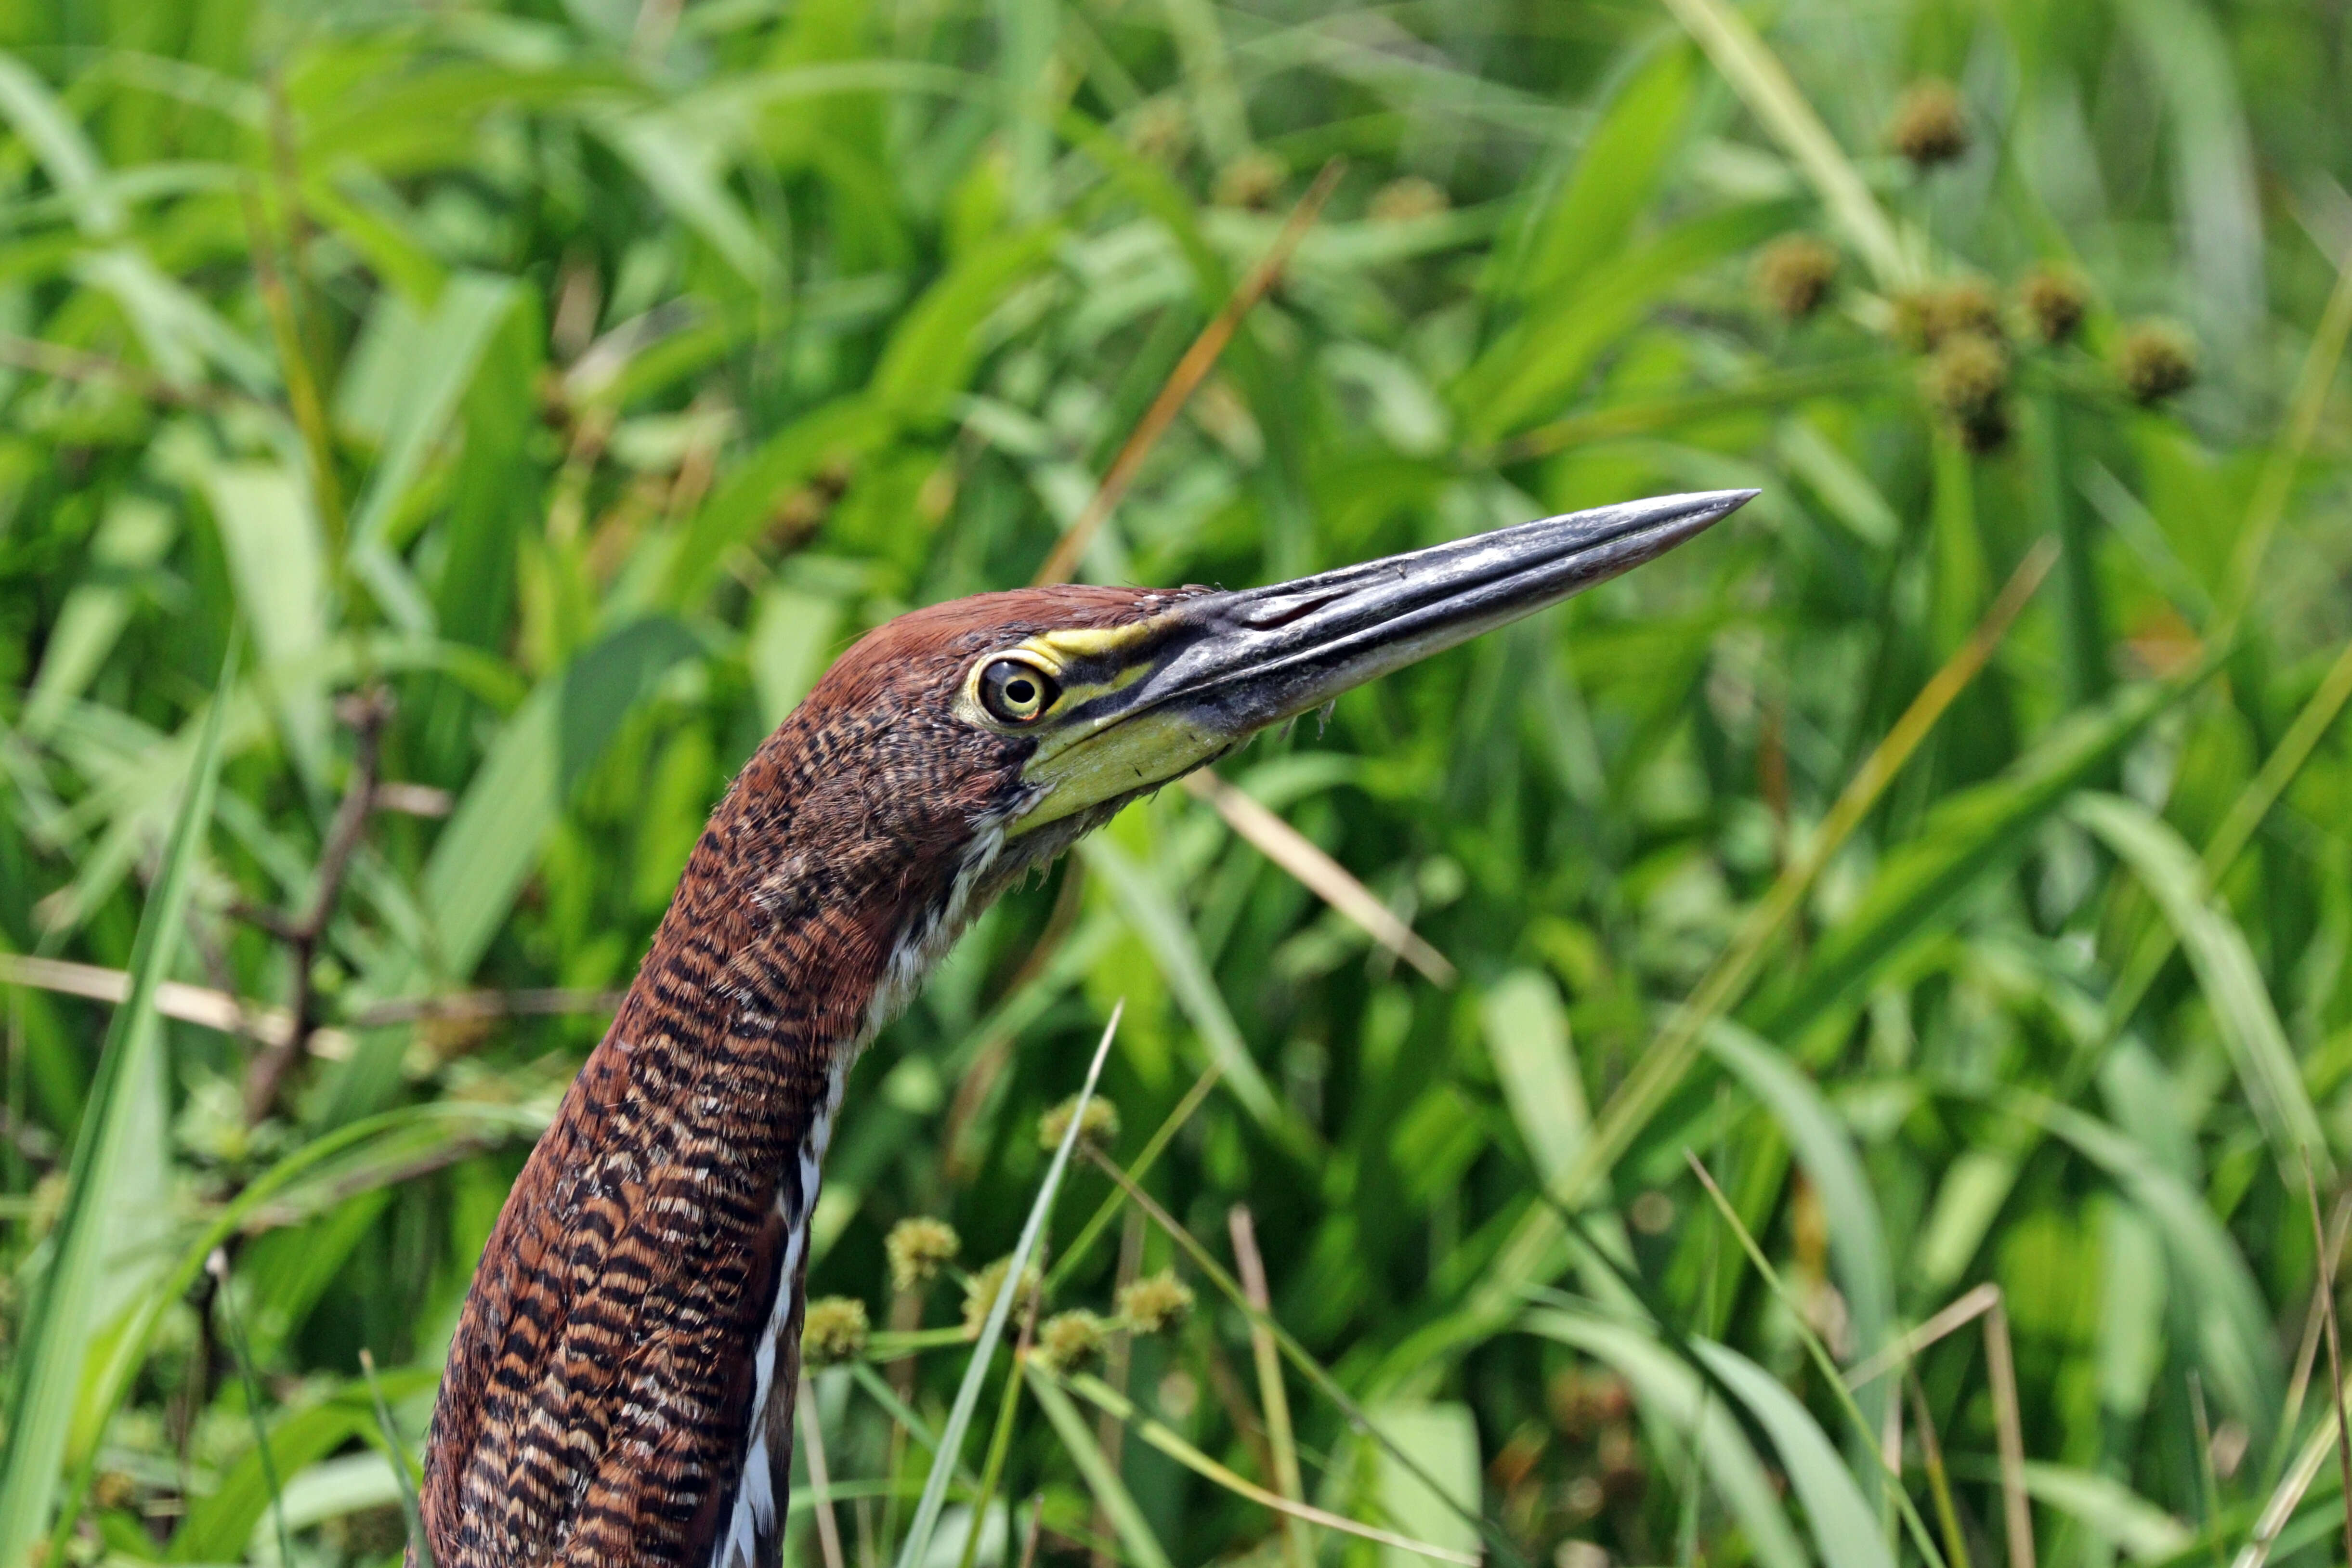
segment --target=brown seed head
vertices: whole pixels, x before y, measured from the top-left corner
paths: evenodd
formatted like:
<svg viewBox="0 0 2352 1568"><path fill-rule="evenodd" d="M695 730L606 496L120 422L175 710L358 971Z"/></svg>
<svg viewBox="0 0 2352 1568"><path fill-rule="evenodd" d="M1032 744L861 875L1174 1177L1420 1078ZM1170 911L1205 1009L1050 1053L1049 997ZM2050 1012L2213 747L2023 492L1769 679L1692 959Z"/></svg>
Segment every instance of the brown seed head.
<svg viewBox="0 0 2352 1568"><path fill-rule="evenodd" d="M1127 138L1130 146L1140 155L1156 162L1171 163L1182 156L1192 142L1192 121L1181 99L1165 94L1139 104L1127 122Z"/></svg>
<svg viewBox="0 0 2352 1568"><path fill-rule="evenodd" d="M1810 235L1788 235L1774 240L1759 254L1754 273L1755 286L1767 305L1784 319L1797 321L1813 314L1826 299L1838 268L1839 258L1834 249Z"/></svg>
<svg viewBox="0 0 2352 1568"><path fill-rule="evenodd" d="M2115 372L2129 396L2143 405L2151 405L2183 391L2194 383L2196 375L2196 345L2185 331L2169 322L2148 321L2135 325L2122 339L2116 351Z"/></svg>
<svg viewBox="0 0 2352 1568"><path fill-rule="evenodd" d="M1115 1104L1098 1095L1088 1099L1078 1131L1078 1143L1083 1146L1107 1150L1116 1142L1120 1131L1120 1121ZM1040 1147L1048 1151L1057 1150L1068 1130L1078 1101L1075 1095L1042 1114L1038 1126L1038 1141Z"/></svg>
<svg viewBox="0 0 2352 1568"><path fill-rule="evenodd" d="M1133 1281L1119 1291L1117 1300L1118 1314L1134 1332L1151 1335L1179 1325L1189 1314L1194 1303L1193 1292L1168 1269Z"/></svg>
<svg viewBox="0 0 2352 1568"><path fill-rule="evenodd" d="M1368 215L1373 221L1387 223L1404 222L1442 214L1449 209L1450 200L1444 188L1419 175L1404 175L1383 185L1374 194L1369 205Z"/></svg>
<svg viewBox="0 0 2352 1568"><path fill-rule="evenodd" d="M869 1331L868 1315L864 1301L853 1298L825 1297L810 1302L806 1307L802 1342L803 1360L811 1366L833 1365L858 1359L865 1355Z"/></svg>
<svg viewBox="0 0 2352 1568"><path fill-rule="evenodd" d="M2057 345L2074 338L2089 307L2089 289L2084 278L2072 271L2044 266L2029 274L2020 287L2020 301L2038 337L2045 344Z"/></svg>
<svg viewBox="0 0 2352 1568"><path fill-rule="evenodd" d="M1947 414L1963 420L1979 416L1996 405L2010 384L2010 366L2007 353L1997 342L1975 332L1960 332L1947 339L1923 368L1922 387L1930 402Z"/></svg>
<svg viewBox="0 0 2352 1568"><path fill-rule="evenodd" d="M903 1294L927 1286L960 1252L960 1237L945 1221L928 1216L913 1216L897 1223L885 1238L885 1250L894 1290Z"/></svg>
<svg viewBox="0 0 2352 1568"><path fill-rule="evenodd" d="M1556 1426L1570 1439L1582 1441L1601 1429L1623 1419L1632 1404L1631 1392L1623 1380L1613 1373L1572 1367L1555 1376L1547 1389L1548 1401Z"/></svg>
<svg viewBox="0 0 2352 1568"><path fill-rule="evenodd" d="M1979 279L1963 279L1938 288L1896 293L1891 301L1894 314L1893 333L1898 342L1914 352L1933 351L1952 336L1968 332L1998 342L2004 336L1999 298L1990 287Z"/></svg>
<svg viewBox="0 0 2352 1568"><path fill-rule="evenodd" d="M1288 171L1281 160L1260 148L1239 155L1217 173L1213 199L1218 205L1254 208L1268 207L1279 194Z"/></svg>
<svg viewBox="0 0 2352 1568"><path fill-rule="evenodd" d="M1929 78L1912 84L1899 103L1888 128L1888 142L1895 151L1922 170L1957 159L1969 149L1970 133L1963 101L1957 89L1948 82Z"/></svg>

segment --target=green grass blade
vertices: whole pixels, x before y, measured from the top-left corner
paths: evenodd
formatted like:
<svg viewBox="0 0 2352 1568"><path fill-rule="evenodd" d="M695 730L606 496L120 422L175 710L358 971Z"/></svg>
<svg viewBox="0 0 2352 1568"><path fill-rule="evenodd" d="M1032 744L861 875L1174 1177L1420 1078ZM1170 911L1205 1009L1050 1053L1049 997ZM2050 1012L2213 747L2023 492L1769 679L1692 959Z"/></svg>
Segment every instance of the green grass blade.
<svg viewBox="0 0 2352 1568"><path fill-rule="evenodd" d="M223 715L240 648L233 637L133 946L130 996L112 1016L76 1139L64 1205L53 1235L49 1265L21 1330L5 1463L0 1468L0 1563L15 1568L44 1531L56 1498L62 1459L91 1337L116 1185L129 1157L129 1107L143 1069L163 1041L155 997L176 955L194 871L211 815L220 758Z"/></svg>
<svg viewBox="0 0 2352 1568"><path fill-rule="evenodd" d="M2229 1232L2200 1195L2123 1131L2108 1122L2038 1096L2018 1093L2006 1097L2008 1108L2063 1141L2101 1169L2147 1214L2175 1262L2175 1280L2191 1297L2197 1361L2210 1386L2263 1444L2284 1398L2278 1349L2258 1285Z"/></svg>
<svg viewBox="0 0 2352 1568"><path fill-rule="evenodd" d="M437 840L420 878L421 899L440 941L439 968L452 977L468 976L507 917L571 791L603 752L627 714L675 663L695 652L691 637L674 621L656 617L625 625L582 653L563 673L542 685L508 721Z"/></svg>
<svg viewBox="0 0 2352 1568"><path fill-rule="evenodd" d="M1752 1362L1717 1342L1696 1342L1695 1350L1717 1379L1739 1398L1779 1451L1792 1489L1801 1502L1824 1560L1843 1568L1895 1568L1895 1559L1879 1531L1876 1515L1820 1425L1791 1394Z"/></svg>
<svg viewBox="0 0 2352 1568"><path fill-rule="evenodd" d="M1095 1376L1081 1373L1064 1380L1067 1387L1126 1426L1146 1442L1209 1481L1271 1510L1436 1561L1458 1563L1475 1568L1480 1560L1474 1552L1460 1552L1354 1521L1288 1499L1254 1484L1204 1453L1162 1424L1142 1415L1131 1401ZM1040 1375L1033 1366L1032 1378Z"/></svg>
<svg viewBox="0 0 2352 1568"><path fill-rule="evenodd" d="M1702 47L1750 110L1790 155L1883 286L1894 287L1914 281L1917 268L1867 184L1772 51L1742 16L1721 0L1667 0L1668 7Z"/></svg>
<svg viewBox="0 0 2352 1568"><path fill-rule="evenodd" d="M1125 919L1160 966L1172 994L1192 1022L1236 1098L1267 1130L1297 1138L1307 1135L1276 1096L1254 1058L1214 983L1183 912L1146 871L1108 838L1098 837L1081 841L1077 850L1090 874L1101 879Z"/></svg>
<svg viewBox="0 0 2352 1568"><path fill-rule="evenodd" d="M1124 1003L1113 1008L1065 1131L1008 1264L1003 1286L984 1322L943 1430L917 1509L901 1546L898 1568L919 1568L928 1560L932 1536L992 1358L1017 1295L1020 1279L1034 1252L1077 1140L1085 1109L1093 1093L1118 1028Z"/></svg>
<svg viewBox="0 0 2352 1568"><path fill-rule="evenodd" d="M1853 1142L1815 1084L1784 1056L1738 1026L1718 1021L1706 1037L1709 1051L1738 1078L1777 1121L1822 1201L1829 1222L1830 1257L1846 1297L1858 1358L1874 1354L1887 1342L1895 1306L1895 1273L1882 1215ZM1889 1387L1879 1384L1858 1396L1874 1419Z"/></svg>
<svg viewBox="0 0 2352 1568"><path fill-rule="evenodd" d="M1085 1422L1062 1389L1032 1369L1027 1373L1028 1385L1096 1499L1111 1521L1132 1561L1145 1568L1173 1568L1134 1499L1110 1466Z"/></svg>
<svg viewBox="0 0 2352 1568"><path fill-rule="evenodd" d="M1614 1369L1632 1384L1644 1410L1695 1436L1699 1460L1717 1492L1739 1524L1762 1568L1801 1568L1809 1561L1769 1478L1739 1424L1720 1400L1707 1401L1703 1378L1645 1329L1580 1310L1548 1307L1529 1313L1523 1325L1528 1331L1565 1343Z"/></svg>
<svg viewBox="0 0 2352 1568"><path fill-rule="evenodd" d="M2205 894L2205 873L2196 852L2167 824L2135 803L2114 795L2086 794L2072 803L2069 814L2128 864L2156 899L2185 950L2252 1104L2270 1136L2283 1173L2293 1173L2306 1152L2323 1177L2332 1176L2334 1163L2323 1129L2248 941L2226 910Z"/></svg>
<svg viewBox="0 0 2352 1568"><path fill-rule="evenodd" d="M372 1352L363 1347L358 1354L385 1458L396 1479L408 1541L419 1568L436 1568L422 1518L416 1477L412 1473L408 1453L393 1417Z"/></svg>

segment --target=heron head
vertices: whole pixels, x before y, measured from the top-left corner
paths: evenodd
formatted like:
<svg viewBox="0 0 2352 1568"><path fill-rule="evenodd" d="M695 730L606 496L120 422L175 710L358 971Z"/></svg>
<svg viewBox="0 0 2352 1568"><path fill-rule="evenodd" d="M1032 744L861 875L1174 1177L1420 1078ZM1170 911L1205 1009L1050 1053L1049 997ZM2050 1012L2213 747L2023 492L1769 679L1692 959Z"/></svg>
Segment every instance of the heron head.
<svg viewBox="0 0 2352 1568"><path fill-rule="evenodd" d="M849 725L860 752L855 769L868 821L917 853L955 858L985 837L993 885L1048 858L1127 803L1235 748L1258 731L1320 707L1355 686L1550 605L1662 554L1737 509L1756 492L1734 490L1664 497L1542 520L1270 586L1234 591L1192 587L1161 592L1073 584L976 595L904 615L859 640L817 686L807 705Z"/></svg>

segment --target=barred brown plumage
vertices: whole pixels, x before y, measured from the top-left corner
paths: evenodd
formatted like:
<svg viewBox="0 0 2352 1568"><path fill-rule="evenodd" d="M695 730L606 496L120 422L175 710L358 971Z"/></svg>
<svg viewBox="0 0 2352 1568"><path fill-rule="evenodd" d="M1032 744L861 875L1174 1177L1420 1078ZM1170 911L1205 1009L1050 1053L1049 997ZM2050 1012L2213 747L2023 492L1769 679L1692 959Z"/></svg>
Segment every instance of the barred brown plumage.
<svg viewBox="0 0 2352 1568"><path fill-rule="evenodd" d="M809 1218L845 1079L858 1052L979 909L1129 801L1354 685L1628 569L1706 528L1753 492L1672 497L1545 521L1263 590L1156 592L1073 585L981 595L901 616L855 644L746 765L709 819L633 986L524 1168L491 1235L456 1334L428 1440L425 1523L438 1568L507 1568L552 1563L764 1568L778 1562L788 1482ZM1034 690L999 668L982 690L982 670L1010 659L1036 672Z"/></svg>

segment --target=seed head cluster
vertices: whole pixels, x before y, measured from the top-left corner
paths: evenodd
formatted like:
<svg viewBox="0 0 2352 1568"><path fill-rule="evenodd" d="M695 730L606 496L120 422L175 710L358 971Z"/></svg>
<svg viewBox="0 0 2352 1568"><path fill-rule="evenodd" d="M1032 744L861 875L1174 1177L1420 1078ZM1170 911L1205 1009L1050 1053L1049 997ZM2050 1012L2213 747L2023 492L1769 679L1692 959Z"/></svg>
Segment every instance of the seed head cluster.
<svg viewBox="0 0 2352 1568"><path fill-rule="evenodd" d="M1078 1138L1080 1144L1107 1150L1116 1143L1120 1131L1120 1121L1115 1104L1098 1095L1087 1100L1079 1126ZM1074 1096L1044 1113L1038 1124L1038 1142L1041 1148L1050 1151L1058 1149L1077 1110L1077 1098Z"/></svg>
<svg viewBox="0 0 2352 1568"><path fill-rule="evenodd" d="M2043 267L2028 275L2020 288L2020 301L2040 341L2053 346L2072 340L2078 331L2090 305L2086 281L2074 272Z"/></svg>
<svg viewBox="0 0 2352 1568"><path fill-rule="evenodd" d="M1374 193L1368 205L1368 215L1374 222L1399 223L1442 214L1450 208L1449 197L1444 188L1419 175L1406 175L1390 182Z"/></svg>
<svg viewBox="0 0 2352 1568"><path fill-rule="evenodd" d="M2116 373L2126 394L2142 405L2151 405L2184 391L2196 380L2195 343L2183 330L2168 322L2150 321L2135 326L2125 334L2116 349Z"/></svg>
<svg viewBox="0 0 2352 1568"><path fill-rule="evenodd" d="M1055 1372L1074 1372L1097 1360L1108 1344L1110 1326L1094 1313L1081 1309L1055 1314L1040 1326L1034 1355L1045 1367Z"/></svg>
<svg viewBox="0 0 2352 1568"><path fill-rule="evenodd" d="M927 1216L914 1216L897 1223L885 1238L885 1250L893 1289L901 1294L923 1289L960 1255L960 1237L945 1221Z"/></svg>
<svg viewBox="0 0 2352 1568"><path fill-rule="evenodd" d="M991 1263L967 1280L962 1309L962 1325L967 1337L978 1337L1006 1279L1011 1261L1009 1256ZM1012 1307L1017 1312L1037 1291L1042 1280L1034 1264L1024 1268Z"/></svg>
<svg viewBox="0 0 2352 1568"><path fill-rule="evenodd" d="M1887 140L1895 151L1922 171L1958 159L1970 145L1970 130L1961 95L1950 82L1930 79L1916 82L1905 93L1888 127Z"/></svg>
<svg viewBox="0 0 2352 1568"><path fill-rule="evenodd" d="M1773 241L1759 255L1755 270L1756 288L1769 308L1787 321L1801 321L1813 314L1827 299L1840 263L1836 251L1810 235L1788 235Z"/></svg>
<svg viewBox="0 0 2352 1568"><path fill-rule="evenodd" d="M2004 336L1999 296L1980 279L1963 279L1937 288L1903 292L1893 300L1895 336L1915 352L1929 352L1941 346L1948 338L1970 333L1997 342Z"/></svg>
<svg viewBox="0 0 2352 1568"><path fill-rule="evenodd" d="M837 1296L822 1298L810 1302L805 1309L802 1343L803 1361L811 1366L833 1365L862 1358L866 1347L870 1327L866 1304L860 1300Z"/></svg>
<svg viewBox="0 0 2352 1568"><path fill-rule="evenodd" d="M1163 1271L1139 1279L1120 1289L1117 1300L1118 1314L1134 1332L1153 1335L1181 1325L1194 1305L1194 1293L1170 1270Z"/></svg>
<svg viewBox="0 0 2352 1568"><path fill-rule="evenodd" d="M1249 208L1263 208L1270 205L1280 192L1289 171L1280 159L1262 149L1245 152L1224 165L1216 175L1214 199L1218 205Z"/></svg>

